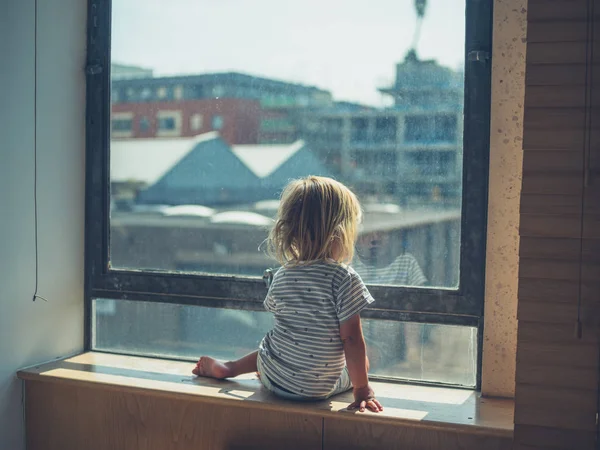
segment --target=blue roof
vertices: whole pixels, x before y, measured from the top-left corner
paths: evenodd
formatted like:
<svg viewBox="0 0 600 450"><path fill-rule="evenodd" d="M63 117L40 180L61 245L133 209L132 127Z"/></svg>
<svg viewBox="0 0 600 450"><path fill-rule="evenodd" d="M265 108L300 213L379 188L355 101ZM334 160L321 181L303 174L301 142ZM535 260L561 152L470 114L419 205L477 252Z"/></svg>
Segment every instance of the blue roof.
<svg viewBox="0 0 600 450"><path fill-rule="evenodd" d="M274 192L279 193L289 182L290 180L299 178L310 175L332 177L332 175L315 155L306 146L295 153L270 175L262 180L262 185Z"/></svg>
<svg viewBox="0 0 600 450"><path fill-rule="evenodd" d="M273 172L263 177L259 176L243 163L227 144L220 138L216 138L200 142L184 157L153 184L138 194L137 202L143 204L166 204L170 205L189 204L197 204L209 206L248 204L263 200L277 198L289 180L309 175L331 176L329 172L307 146L302 146L281 163ZM254 162L260 164L260 160Z"/></svg>

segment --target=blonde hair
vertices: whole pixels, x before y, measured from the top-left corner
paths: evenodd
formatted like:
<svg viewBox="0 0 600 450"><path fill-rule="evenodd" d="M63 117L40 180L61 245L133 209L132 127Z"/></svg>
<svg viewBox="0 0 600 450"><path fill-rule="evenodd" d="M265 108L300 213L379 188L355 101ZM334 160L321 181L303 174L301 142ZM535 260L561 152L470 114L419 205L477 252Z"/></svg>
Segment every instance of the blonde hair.
<svg viewBox="0 0 600 450"><path fill-rule="evenodd" d="M282 193L276 220L268 239L269 251L282 265L327 259L335 259L339 262L350 262L353 257L358 225L361 215L360 203L354 193L341 183L330 178L314 176L304 178L290 182Z"/></svg>

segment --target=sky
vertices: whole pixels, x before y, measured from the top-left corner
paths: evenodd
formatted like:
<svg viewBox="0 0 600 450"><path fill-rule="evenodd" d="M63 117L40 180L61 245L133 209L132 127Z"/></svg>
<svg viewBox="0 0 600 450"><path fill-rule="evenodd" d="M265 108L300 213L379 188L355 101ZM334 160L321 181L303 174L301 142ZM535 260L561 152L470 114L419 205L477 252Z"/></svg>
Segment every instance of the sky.
<svg viewBox="0 0 600 450"><path fill-rule="evenodd" d="M295 0L113 0L112 47L112 62L153 68L155 75L168 75L234 71L311 85L331 91L336 100L354 101L377 105L385 104L376 87L391 85L395 72L395 64L402 61L411 43L416 20L413 0ZM457 69L464 64L465 0L428 0L425 17L417 50L420 58L434 58L441 64Z"/></svg>

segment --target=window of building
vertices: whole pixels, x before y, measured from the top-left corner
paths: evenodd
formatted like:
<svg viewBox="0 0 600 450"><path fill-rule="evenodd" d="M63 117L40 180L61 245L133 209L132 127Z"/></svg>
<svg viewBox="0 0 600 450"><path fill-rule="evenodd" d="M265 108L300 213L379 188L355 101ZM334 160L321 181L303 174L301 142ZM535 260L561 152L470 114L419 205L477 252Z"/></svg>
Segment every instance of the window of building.
<svg viewBox="0 0 600 450"><path fill-rule="evenodd" d="M405 142L435 143L451 143L456 141L457 131L457 115L420 115L418 116L407 116L405 120L405 125L406 129Z"/></svg>
<svg viewBox="0 0 600 450"><path fill-rule="evenodd" d="M203 125L203 115L201 114L196 114L198 113L194 114L190 117L190 129L193 131L199 131L202 129Z"/></svg>
<svg viewBox="0 0 600 450"><path fill-rule="evenodd" d="M356 143L366 143L368 134L368 120L365 118L353 118L351 121L351 142Z"/></svg>
<svg viewBox="0 0 600 450"><path fill-rule="evenodd" d="M157 136L179 136L181 133L181 111L157 111Z"/></svg>
<svg viewBox="0 0 600 450"><path fill-rule="evenodd" d="M112 131L115 132L130 132L132 129L132 120L130 119L113 119L112 122Z"/></svg>
<svg viewBox="0 0 600 450"><path fill-rule="evenodd" d="M176 85L173 90L173 95L175 100L179 100L183 99L184 94L184 90L182 85Z"/></svg>
<svg viewBox="0 0 600 450"><path fill-rule="evenodd" d="M111 136L114 138L122 138L129 137L133 135L133 113L127 112L116 112L111 114Z"/></svg>
<svg viewBox="0 0 600 450"><path fill-rule="evenodd" d="M126 13L126 0L107 0L90 11L106 39L89 38L88 59L103 62L107 55L124 63L134 45L158 72L172 74L164 79L134 80L140 103L144 90L169 85L176 100L201 98L188 126L199 136L182 138L182 110L155 110L157 138L117 140L128 117L110 113L110 71L89 77L87 117L90 218L87 230L88 349L195 359L201 352L227 358L255 347L272 322L262 305L267 291L262 276L266 268L277 269L277 263L265 253L263 243L278 206L278 196L288 180L312 174L332 176L350 186L360 199L364 213L352 263L376 300L376 308L366 308L362 314L375 376L478 387L482 337L487 190L489 101L490 61L468 57L464 49L490 52L491 2L450 0L444 30L423 23L423 33L431 33L428 42L444 41L444 46L410 52L411 39L390 46L382 45L382 35L363 33L364 46L390 55L397 77L387 86L375 85L360 56L326 65L331 56L308 41L278 35L278 45L303 50L282 55L275 47L252 40L258 30L272 29L272 11L256 2L240 3L238 14L253 20L241 21L232 32L238 39L218 40L203 26L196 42L180 40L179 28L196 24L198 12L183 0L171 0L170 8L181 10L177 25L162 21L160 50L146 45L156 37ZM336 5L324 2L319 12L324 21L352 34L357 24L368 29L381 26L382 15L361 14L359 5L352 25L340 20ZM289 133L270 133L269 146L257 143L264 128L285 126L295 130L293 143ZM217 60L197 59L197 42L212 42ZM212 86L223 86L229 94L242 96L214 102ZM176 74L166 51L181 59L186 73ZM212 10L214 23L228 23L227 11ZM314 27L314 39L327 39L329 30ZM220 130L226 126L227 133L199 133L205 118L205 129ZM319 105L297 101L305 97L323 99ZM311 14L309 6L299 2L294 7ZM293 14L290 20L302 20L303 14ZM463 123L478 123L478 127L461 127ZM390 99L385 106L380 101L382 94ZM103 139L112 126L112 140ZM400 0L412 8L413 0Z"/></svg>
<svg viewBox="0 0 600 450"><path fill-rule="evenodd" d="M158 122L158 126L159 130L164 131L174 131L176 128L176 118L173 116L167 116L159 118Z"/></svg>
<svg viewBox="0 0 600 450"><path fill-rule="evenodd" d="M224 120L222 116L220 115L214 115L212 119L212 129L215 130L220 130L223 128L224 124Z"/></svg>
<svg viewBox="0 0 600 450"><path fill-rule="evenodd" d="M145 87L141 89L140 94L140 99L144 101L147 101L152 99L152 89L148 87Z"/></svg>
<svg viewBox="0 0 600 450"><path fill-rule="evenodd" d="M157 98L162 100L166 98L168 93L167 88L164 86L162 86L157 89Z"/></svg>
<svg viewBox="0 0 600 450"><path fill-rule="evenodd" d="M395 143L396 139L397 125L397 118L393 116L389 117L377 117L375 120L375 127L373 139L375 142L382 143Z"/></svg>
<svg viewBox="0 0 600 450"><path fill-rule="evenodd" d="M143 116L140 120L139 124L140 132L144 133L149 131L151 126L149 117Z"/></svg>
<svg viewBox="0 0 600 450"><path fill-rule="evenodd" d="M225 90L224 86L219 85L215 85L212 89L212 95L216 98L218 98L224 95L225 94Z"/></svg>

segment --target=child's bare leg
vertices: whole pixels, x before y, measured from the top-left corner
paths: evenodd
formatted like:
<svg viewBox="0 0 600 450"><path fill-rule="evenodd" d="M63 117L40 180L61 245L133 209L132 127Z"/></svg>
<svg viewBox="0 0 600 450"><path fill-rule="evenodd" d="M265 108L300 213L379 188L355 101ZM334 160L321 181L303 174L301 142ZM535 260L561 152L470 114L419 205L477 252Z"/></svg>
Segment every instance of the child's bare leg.
<svg viewBox="0 0 600 450"><path fill-rule="evenodd" d="M217 378L217 379L232 378L242 374L256 372L257 370L257 357L258 351L255 351L235 361L221 362L206 356L201 357L192 373L198 376Z"/></svg>

